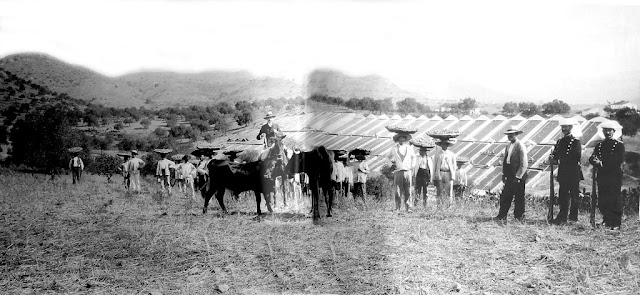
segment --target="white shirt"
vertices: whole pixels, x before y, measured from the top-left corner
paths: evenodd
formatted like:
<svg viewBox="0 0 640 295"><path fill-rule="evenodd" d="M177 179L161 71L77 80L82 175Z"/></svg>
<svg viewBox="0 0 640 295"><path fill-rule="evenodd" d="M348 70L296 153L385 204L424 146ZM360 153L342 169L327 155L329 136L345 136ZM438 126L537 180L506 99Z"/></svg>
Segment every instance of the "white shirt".
<svg viewBox="0 0 640 295"><path fill-rule="evenodd" d="M506 156L506 162L507 164L511 164L510 161L510 156L513 152L513 150L515 145L514 143L510 143L509 146L508 150L508 154Z"/></svg>
<svg viewBox="0 0 640 295"><path fill-rule="evenodd" d="M387 156L388 160L395 164L396 168L393 172L404 170L411 170L415 166L416 156L414 150L410 146L406 144L402 145L396 144L396 146L392 147L389 152Z"/></svg>

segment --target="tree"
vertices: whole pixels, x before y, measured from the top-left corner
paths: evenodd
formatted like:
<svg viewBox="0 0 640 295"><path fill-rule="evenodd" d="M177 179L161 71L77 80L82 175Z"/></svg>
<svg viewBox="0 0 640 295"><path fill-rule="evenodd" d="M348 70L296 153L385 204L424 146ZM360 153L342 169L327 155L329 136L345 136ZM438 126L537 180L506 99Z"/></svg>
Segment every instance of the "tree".
<svg viewBox="0 0 640 295"><path fill-rule="evenodd" d="M236 113L236 122L240 125L246 125L251 122L253 121L253 115L251 111L246 109L244 110Z"/></svg>
<svg viewBox="0 0 640 295"><path fill-rule="evenodd" d="M107 176L107 182L111 182L111 178L113 175L118 173L118 169L123 161L117 156L113 156L102 154L93 159L90 165L87 165L86 170L94 174Z"/></svg>
<svg viewBox="0 0 640 295"><path fill-rule="evenodd" d="M457 109L461 112L467 114L472 111L476 109L478 104L476 100L472 98L469 97L464 99L459 103L458 102Z"/></svg>
<svg viewBox="0 0 640 295"><path fill-rule="evenodd" d="M513 102L506 102L503 106L502 110L502 114L510 116L516 115L520 110L517 103Z"/></svg>
<svg viewBox="0 0 640 295"><path fill-rule="evenodd" d="M560 100L556 99L555 99L551 102L549 102L542 105L542 110L543 114L548 115L562 114L566 114L570 112L571 110L570 106L566 103Z"/></svg>
<svg viewBox="0 0 640 295"><path fill-rule="evenodd" d="M126 126L130 126L130 124L134 122L134 118L130 117L126 117L128 118L125 118L123 122L126 124L128 125Z"/></svg>
<svg viewBox="0 0 640 295"><path fill-rule="evenodd" d="M532 116L537 115L540 113L540 107L534 103L532 102L521 102L518 104L518 108L522 115L528 117Z"/></svg>
<svg viewBox="0 0 640 295"><path fill-rule="evenodd" d="M124 129L124 125L121 123L119 122L115 124L114 127L115 130L120 130Z"/></svg>
<svg viewBox="0 0 640 295"><path fill-rule="evenodd" d="M614 119L618 121L623 128L622 131L623 135L628 136L635 136L640 128L640 114L636 110L626 107L619 110L615 113Z"/></svg>
<svg viewBox="0 0 640 295"><path fill-rule="evenodd" d="M25 115L24 119L22 119L16 122L10 136L13 148L11 158L15 165L23 164L31 167L44 169L54 177L62 167L66 167L67 162L70 157L67 150L72 142L68 140L73 131L67 119L67 114L68 108L62 105L58 104L53 106L48 106L44 108L35 110Z"/></svg>
<svg viewBox="0 0 640 295"><path fill-rule="evenodd" d="M195 119L197 120L192 120L190 123L192 127L200 131L200 132L204 132L208 130L209 128L209 123L199 119Z"/></svg>
<svg viewBox="0 0 640 295"><path fill-rule="evenodd" d="M150 122L149 118L145 118L141 120L140 123L143 127L144 129L148 129L151 124L151 120Z"/></svg>
<svg viewBox="0 0 640 295"><path fill-rule="evenodd" d="M419 104L415 98L405 98L405 99L396 103L396 107L399 112L407 114L410 113L415 113L419 111L420 111L420 109Z"/></svg>

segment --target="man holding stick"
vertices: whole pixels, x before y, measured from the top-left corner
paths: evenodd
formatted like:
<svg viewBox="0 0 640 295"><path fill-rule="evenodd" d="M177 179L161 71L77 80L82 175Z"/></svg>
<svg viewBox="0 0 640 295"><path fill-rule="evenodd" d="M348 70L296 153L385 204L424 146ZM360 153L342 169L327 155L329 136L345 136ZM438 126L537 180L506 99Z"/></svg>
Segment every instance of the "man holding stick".
<svg viewBox="0 0 640 295"><path fill-rule="evenodd" d="M580 180L583 180L580 163L582 146L580 140L572 135L572 127L578 124L571 119L565 119L560 122L561 129L564 136L557 141L552 152L549 156L549 161L558 165L558 171L557 180L559 184L559 199L560 211L552 223L557 225L567 223L567 214L570 222L578 222L579 186Z"/></svg>

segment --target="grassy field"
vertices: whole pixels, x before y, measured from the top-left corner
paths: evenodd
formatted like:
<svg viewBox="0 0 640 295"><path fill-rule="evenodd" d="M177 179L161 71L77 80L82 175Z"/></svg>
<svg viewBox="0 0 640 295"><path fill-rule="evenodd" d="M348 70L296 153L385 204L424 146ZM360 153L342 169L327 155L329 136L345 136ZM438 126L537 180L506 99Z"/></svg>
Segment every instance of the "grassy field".
<svg viewBox="0 0 640 295"><path fill-rule="evenodd" d="M471 294L640 294L640 226L637 216L625 217L621 232L590 228L586 211L581 214L579 223L568 226L550 226L543 220L547 210L542 204L528 203L525 223L516 222L512 217L505 223L490 220L497 212L496 204L467 202L442 211L436 210L433 203L409 213L394 213L391 201L383 203L369 202L367 208L350 200L340 200L333 217L315 225L303 215L279 210L259 220L253 216L255 205L252 197L244 196L238 201L226 200L232 214L222 216L215 201L206 216L201 214L202 202L195 202L175 192L170 198L162 197L151 182L144 183L145 191L139 195L125 194L120 181L107 184L105 178L89 175L78 185L70 184L70 175L51 183L46 177L2 170L0 177L0 273L0 294L82 293L101 294L436 294L455 292Z"/></svg>

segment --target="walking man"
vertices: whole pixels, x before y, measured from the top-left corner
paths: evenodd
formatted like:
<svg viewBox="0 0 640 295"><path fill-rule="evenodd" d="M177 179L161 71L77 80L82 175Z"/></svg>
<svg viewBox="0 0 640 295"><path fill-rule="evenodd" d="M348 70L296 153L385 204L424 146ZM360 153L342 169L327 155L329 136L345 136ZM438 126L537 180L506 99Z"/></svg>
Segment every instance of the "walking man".
<svg viewBox="0 0 640 295"><path fill-rule="evenodd" d="M621 166L624 160L625 147L621 141L613 138L616 128L622 128L614 121L608 121L599 125L602 129L605 139L596 145L589 161L597 171L596 177L598 193L598 203L600 211L603 217L603 225L609 229L616 230L620 228L622 216L622 209L620 199L623 172Z"/></svg>
<svg viewBox="0 0 640 295"><path fill-rule="evenodd" d="M123 176L125 189L128 190L130 189L130 180L129 165L129 161L131 156L129 153L120 154L118 154L122 156L124 161L121 165L119 169Z"/></svg>
<svg viewBox="0 0 640 295"><path fill-rule="evenodd" d="M128 170L130 175L131 181L131 187L134 192L141 192L140 177L140 171L145 164L145 162L139 158L137 158L138 152L137 150L131 150L131 158L128 163L129 163L129 168Z"/></svg>
<svg viewBox="0 0 640 295"><path fill-rule="evenodd" d="M80 181L83 169L84 169L84 165L82 160L79 156L79 151L74 150L72 153L72 158L69 163L69 168L72 172L72 181L74 185L75 183Z"/></svg>
<svg viewBox="0 0 640 295"><path fill-rule="evenodd" d="M558 165L557 181L559 182L559 200L560 210L557 216L552 222L554 224L562 224L567 222L567 214L570 222L578 222L579 188L579 182L583 179L580 162L582 146L580 140L574 137L571 131L577 123L571 119L565 119L560 122L563 137L557 141L552 152L549 157L549 161Z"/></svg>
<svg viewBox="0 0 640 295"><path fill-rule="evenodd" d="M500 220L506 220L511 204L515 196L515 201L514 216L517 220L522 221L524 217L525 209L525 201L524 196L527 177L528 160L526 148L523 143L520 142L516 136L523 133L514 126L512 126L504 133L508 136L509 143L506 147L504 152L503 167L503 174L502 179L504 186L500 197L499 212L495 219Z"/></svg>
<svg viewBox="0 0 640 295"><path fill-rule="evenodd" d="M171 173L170 169L175 168L175 163L167 158L167 154L173 150L167 149L157 149L156 151L161 155L162 159L157 162L156 171L156 176L161 186L162 191L165 191L165 185L169 195L170 195L172 191L170 178Z"/></svg>

